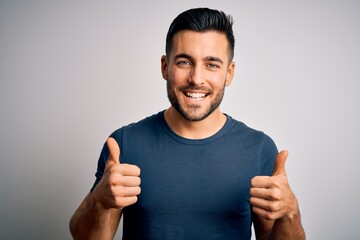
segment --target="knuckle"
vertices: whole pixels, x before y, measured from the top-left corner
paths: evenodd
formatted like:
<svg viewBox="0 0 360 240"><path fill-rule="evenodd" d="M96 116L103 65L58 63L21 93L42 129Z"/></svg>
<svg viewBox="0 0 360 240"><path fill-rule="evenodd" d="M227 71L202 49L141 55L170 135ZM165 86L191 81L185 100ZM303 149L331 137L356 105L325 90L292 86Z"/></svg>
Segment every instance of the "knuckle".
<svg viewBox="0 0 360 240"><path fill-rule="evenodd" d="M280 205L279 201L274 201L270 203L269 210L274 211L278 211L280 207Z"/></svg>
<svg viewBox="0 0 360 240"><path fill-rule="evenodd" d="M118 172L122 174L124 174L125 173L127 168L127 164L119 164L118 168Z"/></svg>
<svg viewBox="0 0 360 240"><path fill-rule="evenodd" d="M114 174L118 172L119 171L119 167L118 164L116 164L112 165L109 169L109 172L110 174Z"/></svg>
<svg viewBox="0 0 360 240"><path fill-rule="evenodd" d="M255 194L255 192L254 188L250 188L250 192L249 190L251 196Z"/></svg>
<svg viewBox="0 0 360 240"><path fill-rule="evenodd" d="M277 184L275 180L274 182L274 179L270 178L269 181L271 190L272 189L277 188Z"/></svg>
<svg viewBox="0 0 360 240"><path fill-rule="evenodd" d="M265 213L265 217L269 220L276 220L276 216L275 213L271 212L269 212L269 211Z"/></svg>
<svg viewBox="0 0 360 240"><path fill-rule="evenodd" d="M281 192L280 189L276 188L272 188L270 192L271 199L276 200L280 200L281 196Z"/></svg>
<svg viewBox="0 0 360 240"><path fill-rule="evenodd" d="M110 186L116 186L120 184L121 184L121 180L122 180L121 176L120 176L117 174L113 174L109 176L108 181Z"/></svg>
<svg viewBox="0 0 360 240"><path fill-rule="evenodd" d="M118 165L119 171L123 172L127 170L129 165L125 163L122 163Z"/></svg>
<svg viewBox="0 0 360 240"><path fill-rule="evenodd" d="M110 186L111 187L115 185L116 185L116 178L112 175L111 175L108 180L108 182Z"/></svg>
<svg viewBox="0 0 360 240"><path fill-rule="evenodd" d="M110 195L113 199L114 199L116 195L116 190L114 186L115 185L110 185L109 189Z"/></svg>
<svg viewBox="0 0 360 240"><path fill-rule="evenodd" d="M277 188L278 189L274 189L273 195L274 199L279 200L281 199L281 194L282 196L281 190Z"/></svg>

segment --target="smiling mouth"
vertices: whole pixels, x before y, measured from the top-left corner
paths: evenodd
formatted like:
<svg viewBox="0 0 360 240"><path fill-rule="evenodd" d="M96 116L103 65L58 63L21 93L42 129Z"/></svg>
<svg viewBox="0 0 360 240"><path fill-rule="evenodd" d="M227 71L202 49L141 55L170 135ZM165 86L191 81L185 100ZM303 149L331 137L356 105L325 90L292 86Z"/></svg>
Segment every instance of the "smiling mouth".
<svg viewBox="0 0 360 240"><path fill-rule="evenodd" d="M196 100L200 100L205 98L205 97L209 95L208 93L191 92L190 92L183 92L186 97Z"/></svg>

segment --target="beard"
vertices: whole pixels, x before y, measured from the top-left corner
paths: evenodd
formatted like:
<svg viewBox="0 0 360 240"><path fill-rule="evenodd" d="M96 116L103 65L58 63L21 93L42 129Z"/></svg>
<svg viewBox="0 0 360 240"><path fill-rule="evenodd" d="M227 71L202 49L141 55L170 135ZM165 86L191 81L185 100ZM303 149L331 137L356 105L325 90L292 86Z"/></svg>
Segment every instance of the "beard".
<svg viewBox="0 0 360 240"><path fill-rule="evenodd" d="M167 80L167 90L168 98L171 104L177 111L182 117L189 121L200 121L206 118L218 108L222 101L224 95L225 87L225 82L223 87L219 91L216 95L214 100L211 101L210 104L204 107L198 104L181 104L178 97L175 92L181 93L185 91L190 91L203 90L210 93L209 95L215 92L207 88L197 86L193 84L190 84L186 86L175 89L174 88L170 80Z"/></svg>

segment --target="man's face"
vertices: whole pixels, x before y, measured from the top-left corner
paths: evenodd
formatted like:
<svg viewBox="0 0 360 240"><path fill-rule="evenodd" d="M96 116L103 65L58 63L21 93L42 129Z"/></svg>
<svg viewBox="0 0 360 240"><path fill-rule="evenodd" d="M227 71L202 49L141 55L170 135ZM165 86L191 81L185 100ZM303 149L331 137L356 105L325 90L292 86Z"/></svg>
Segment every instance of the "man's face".
<svg viewBox="0 0 360 240"><path fill-rule="evenodd" d="M228 43L225 34L214 31L200 32L186 30L179 32L174 36L170 56L162 56L162 71L163 77L167 82L167 89L168 97L172 106L186 119L190 121L199 121L204 119L215 111L219 111L219 106L223 98L225 86L231 83L233 76L235 63L229 61Z"/></svg>

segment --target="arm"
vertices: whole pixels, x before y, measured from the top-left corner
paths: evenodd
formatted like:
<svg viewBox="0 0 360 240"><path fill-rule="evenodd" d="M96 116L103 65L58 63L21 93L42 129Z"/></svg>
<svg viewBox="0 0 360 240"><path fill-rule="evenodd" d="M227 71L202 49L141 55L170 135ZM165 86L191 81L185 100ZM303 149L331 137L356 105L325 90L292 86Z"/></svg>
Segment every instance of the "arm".
<svg viewBox="0 0 360 240"><path fill-rule="evenodd" d="M261 240L276 239L282 239L286 240L293 239L297 239L301 240L306 239L304 230L301 223L301 218L299 210L298 210L293 214L274 220L269 218L261 217L255 213L253 219L256 238Z"/></svg>
<svg viewBox="0 0 360 240"><path fill-rule="evenodd" d="M287 151L283 151L277 155L274 173L270 177L262 176L254 177L251 182L252 187L250 191L251 198L250 201L253 207L254 216L253 218L255 233L258 239L296 239L301 240L305 239L305 233L302 227L300 213L297 200L290 188L285 170L285 163L287 156Z"/></svg>
<svg viewBox="0 0 360 240"><path fill-rule="evenodd" d="M90 192L82 202L72 217L70 221L70 230L72 235L74 239L112 239L115 235L121 217L122 211L121 209L105 209L101 207L101 205L96 202Z"/></svg>
<svg viewBox="0 0 360 240"><path fill-rule="evenodd" d="M140 170L136 165L122 164L120 162L120 149L117 143L112 137L107 140L107 144L109 151L109 157L106 163L104 174L92 193L89 193L82 202L70 220L70 230L74 239L112 239L116 232L121 216L123 208L137 202L137 195L139 195L141 191L140 186Z"/></svg>

